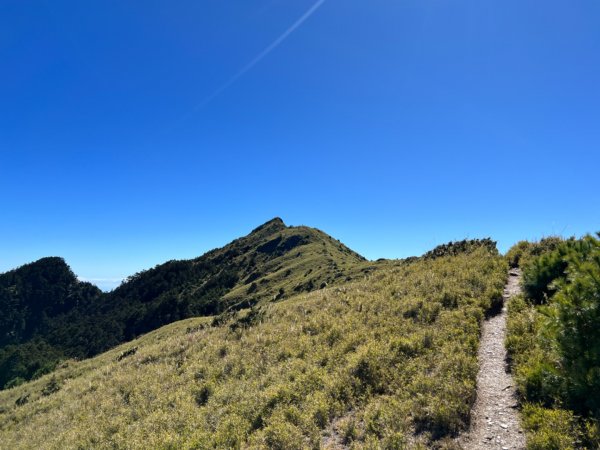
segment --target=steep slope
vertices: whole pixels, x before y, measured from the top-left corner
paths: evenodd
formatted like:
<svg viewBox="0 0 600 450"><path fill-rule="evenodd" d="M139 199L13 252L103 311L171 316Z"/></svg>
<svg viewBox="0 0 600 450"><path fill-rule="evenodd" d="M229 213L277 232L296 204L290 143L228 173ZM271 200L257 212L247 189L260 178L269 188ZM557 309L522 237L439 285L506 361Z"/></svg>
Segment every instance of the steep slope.
<svg viewBox="0 0 600 450"><path fill-rule="evenodd" d="M79 283L62 259L48 258L0 276L0 300L9 312L0 323L4 345L16 344L0 351L0 387L29 378L40 373L35 367L51 368L52 364L65 357L83 358L92 356L168 323L194 316L219 314L229 308L237 309L263 302L283 299L297 293L317 289L337 280L345 279L360 272L352 270L364 261L362 257L321 231L307 227L287 227L280 218L276 218L255 229L248 235L193 260L171 261L134 275L113 292L104 295L87 283ZM18 361L31 360L25 366Z"/></svg>
<svg viewBox="0 0 600 450"><path fill-rule="evenodd" d="M243 301L246 307L263 300L281 299L294 293L313 290L343 276L343 272L364 261L362 257L321 231L307 227L286 227L281 219L276 218L255 229L247 236L236 240L222 248L211 251L196 259L189 261L172 261L132 277L110 295L111 301L136 300L145 303L170 299L182 303L195 315L206 315L220 312Z"/></svg>
<svg viewBox="0 0 600 450"><path fill-rule="evenodd" d="M374 272L360 280L293 297L286 302L268 303L232 313L221 320L196 318L174 323L90 360L68 363L51 375L0 393L0 448L79 448L345 448L397 448L441 445L443 439L466 427L475 392L476 358L480 325L484 313L502 292L507 267L498 254L479 247L469 253L400 262L381 262Z"/></svg>

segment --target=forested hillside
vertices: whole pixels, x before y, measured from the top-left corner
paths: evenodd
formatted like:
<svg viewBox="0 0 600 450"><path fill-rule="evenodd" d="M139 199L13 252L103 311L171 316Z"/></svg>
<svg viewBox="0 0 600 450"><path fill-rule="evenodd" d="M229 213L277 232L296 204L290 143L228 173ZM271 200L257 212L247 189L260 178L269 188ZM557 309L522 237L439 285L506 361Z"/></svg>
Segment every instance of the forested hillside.
<svg viewBox="0 0 600 450"><path fill-rule="evenodd" d="M4 274L0 275L0 362L0 388L7 385L15 384L51 371L59 360L65 357L62 344L53 333L57 323L74 311L89 308L101 300L103 294L98 288L88 283L79 282L63 259L49 257Z"/></svg>
<svg viewBox="0 0 600 450"><path fill-rule="evenodd" d="M113 292L104 294L88 283L80 283L61 258L47 258L0 275L0 305L4 313L0 321L0 388L14 385L52 370L59 361L68 358L84 358L92 356L166 324L189 317L219 314L228 309L246 308L261 302L281 300L295 294L321 288L335 282L340 282L369 271L372 264L323 232L309 227L288 227L278 217L253 230L249 235L193 260L170 261L132 276Z"/></svg>

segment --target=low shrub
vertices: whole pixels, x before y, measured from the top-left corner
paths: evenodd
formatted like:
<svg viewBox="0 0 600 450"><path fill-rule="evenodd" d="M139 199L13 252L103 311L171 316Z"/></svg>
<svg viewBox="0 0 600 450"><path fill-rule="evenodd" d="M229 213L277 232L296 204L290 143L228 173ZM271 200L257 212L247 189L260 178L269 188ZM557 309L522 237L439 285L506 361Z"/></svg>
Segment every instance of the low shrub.
<svg viewBox="0 0 600 450"><path fill-rule="evenodd" d="M571 411L560 409L552 409L531 404L526 404L523 409L523 422L524 426L530 433L527 444L528 450L565 450L574 449L578 446L579 440L578 431L574 415Z"/></svg>
<svg viewBox="0 0 600 450"><path fill-rule="evenodd" d="M535 449L599 448L600 444L598 436L598 420L600 416L600 240L590 235L578 240L573 239L558 243L554 241L536 256L529 252L530 258L523 268L524 297L515 297L509 306L508 331L506 342L509 358L516 375L518 390L525 402L524 425L529 433L529 447Z"/></svg>

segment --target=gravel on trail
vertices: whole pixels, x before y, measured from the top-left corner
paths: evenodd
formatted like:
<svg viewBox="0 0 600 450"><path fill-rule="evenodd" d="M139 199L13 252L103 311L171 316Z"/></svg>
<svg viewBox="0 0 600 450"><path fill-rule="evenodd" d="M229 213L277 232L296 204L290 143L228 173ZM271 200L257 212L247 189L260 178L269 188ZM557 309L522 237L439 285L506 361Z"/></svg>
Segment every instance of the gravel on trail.
<svg viewBox="0 0 600 450"><path fill-rule="evenodd" d="M504 291L504 304L500 313L486 320L483 325L478 358L479 362L479 371L477 379L477 398L471 414L471 423L470 430L458 438L458 442L465 450L488 449L499 449L503 450L524 449L526 444L524 433L520 425L518 406L515 384L507 366L505 344L507 311L505 306L511 297L520 293L520 283L521 275L518 269L512 269L509 273L508 281Z"/></svg>

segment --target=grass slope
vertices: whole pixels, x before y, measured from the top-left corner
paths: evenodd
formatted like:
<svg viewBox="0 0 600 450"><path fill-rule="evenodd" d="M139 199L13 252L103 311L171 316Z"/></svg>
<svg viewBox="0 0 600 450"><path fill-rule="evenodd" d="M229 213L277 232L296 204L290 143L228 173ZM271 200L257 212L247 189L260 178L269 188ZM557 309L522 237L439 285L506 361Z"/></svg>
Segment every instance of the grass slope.
<svg viewBox="0 0 600 450"><path fill-rule="evenodd" d="M370 270L371 263L321 231L307 227L288 227L277 217L254 230L250 234L192 260L170 261L133 276L111 293L103 294L96 288L86 283L80 283L61 258L47 258L0 276L0 306L5 313L0 319L0 389L51 371L60 359L90 357L169 323L191 317L218 314L228 309L238 309L285 298L352 278Z"/></svg>
<svg viewBox="0 0 600 450"><path fill-rule="evenodd" d="M309 292L339 281L348 281L362 272L368 272L371 265L361 256L322 231L305 226L293 227L278 226L276 232L271 232L268 239L262 239L251 251L251 264L240 273L239 282L220 300L226 305L245 305L285 298L301 292ZM240 259L244 260L246 256L242 255Z"/></svg>
<svg viewBox="0 0 600 450"><path fill-rule="evenodd" d="M466 254L401 262L382 262L374 272L359 280L223 316L219 320L199 318L174 323L90 360L68 363L53 374L0 393L0 447L8 449L33 448L278 448L283 449L351 446L355 448L445 447L447 438L466 427L475 393L478 339L483 314L501 294L507 269L503 260L483 247Z"/></svg>

